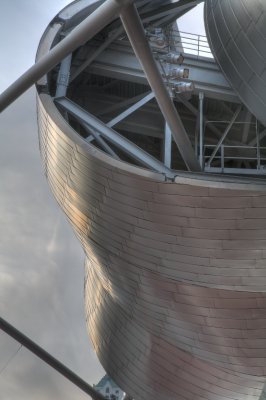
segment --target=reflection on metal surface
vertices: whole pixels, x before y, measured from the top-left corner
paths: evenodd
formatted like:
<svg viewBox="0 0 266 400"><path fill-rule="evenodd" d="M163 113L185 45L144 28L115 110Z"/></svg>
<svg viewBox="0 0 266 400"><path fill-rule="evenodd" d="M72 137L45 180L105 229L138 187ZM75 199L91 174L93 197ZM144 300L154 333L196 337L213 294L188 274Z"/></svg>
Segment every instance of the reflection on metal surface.
<svg viewBox="0 0 266 400"><path fill-rule="evenodd" d="M170 130L149 90L145 77L123 34L101 54L70 83L67 92L68 99L53 100L59 68L55 68L47 77L47 87L38 86L38 112L40 147L46 175L55 197L67 216L85 251L85 304L87 325L96 353L107 372L119 386L137 400L185 399L230 400L234 399L255 400L260 398L266 377L266 181L253 175L263 174L263 150L264 130L258 131L258 123L237 97L233 102L219 85L219 73L207 90L202 90L201 76L193 81L196 92L190 97L176 97L174 104L181 117L191 142L195 139L194 152L203 164L212 158L206 170L216 169L217 174L187 172L174 142L169 140ZM121 26L115 21L97 37L73 54L70 74L74 74L100 43ZM154 21L155 10L149 2L138 1L139 13L147 15ZM213 60L201 60L196 54L192 62L203 70L208 62L210 72L219 69ZM99 134L110 148L105 152L94 138ZM253 153L244 162L238 163L246 147ZM141 168L137 158L145 155L146 167ZM111 121L116 121L115 132L107 126ZM87 131L80 122L81 112L87 125ZM131 141L132 151L120 145ZM115 70L111 54L118 54ZM258 156L260 150L260 169L256 168ZM223 175L233 169L236 176ZM45 36L42 40L46 51L47 43ZM157 164L147 164L155 158ZM112 132L113 136L119 143L107 135ZM257 145L260 140L263 144L259 150ZM43 52L41 42L39 56Z"/></svg>
<svg viewBox="0 0 266 400"><path fill-rule="evenodd" d="M226 77L243 102L254 115L266 126L266 115L265 111L266 103L266 79L265 70L266 56L265 47L266 33L265 29L266 23L266 2L259 0L230 0L226 1L206 0L205 13L205 23L210 44L214 54Z"/></svg>

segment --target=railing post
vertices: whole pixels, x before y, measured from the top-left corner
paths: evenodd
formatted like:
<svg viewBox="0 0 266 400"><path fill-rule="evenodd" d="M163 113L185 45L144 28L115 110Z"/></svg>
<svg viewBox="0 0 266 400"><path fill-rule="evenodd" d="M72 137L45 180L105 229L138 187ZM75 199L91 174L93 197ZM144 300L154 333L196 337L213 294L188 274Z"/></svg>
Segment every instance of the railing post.
<svg viewBox="0 0 266 400"><path fill-rule="evenodd" d="M171 154L172 140L172 136L171 131L166 121L165 125L164 140L164 158L163 156L164 163L166 167L171 168Z"/></svg>
<svg viewBox="0 0 266 400"><path fill-rule="evenodd" d="M257 170L259 170L261 166L261 162L260 149L260 139L258 131L258 122L256 118L256 145L257 149L256 147L257 157Z"/></svg>
<svg viewBox="0 0 266 400"><path fill-rule="evenodd" d="M198 58L200 54L200 35L198 35Z"/></svg>
<svg viewBox="0 0 266 400"><path fill-rule="evenodd" d="M240 104L234 114L231 120L225 130L223 134L219 140L218 143L215 148L208 161L208 165L209 167L216 154L219 149L223 143L230 130L235 122L242 108L242 105Z"/></svg>
<svg viewBox="0 0 266 400"><path fill-rule="evenodd" d="M222 143L221 148L221 167L222 171L221 171L223 174L224 170L224 146Z"/></svg>
<svg viewBox="0 0 266 400"><path fill-rule="evenodd" d="M200 141L199 156L199 160L202 171L204 168L204 156L203 152L204 140L204 122L203 109L204 93L202 92L199 93L200 118Z"/></svg>

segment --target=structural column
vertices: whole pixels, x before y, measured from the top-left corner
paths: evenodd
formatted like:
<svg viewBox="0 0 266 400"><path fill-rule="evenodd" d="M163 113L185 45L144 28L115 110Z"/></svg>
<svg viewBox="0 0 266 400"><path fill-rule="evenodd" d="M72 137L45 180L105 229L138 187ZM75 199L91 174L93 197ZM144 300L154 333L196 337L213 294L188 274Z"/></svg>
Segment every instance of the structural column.
<svg viewBox="0 0 266 400"><path fill-rule="evenodd" d="M159 106L172 133L174 139L177 145L181 155L188 169L192 171L200 171L201 168L193 150L190 140L168 92L154 58L148 42L138 13L134 4L129 4L128 6L123 8L120 15L124 27L135 53L141 64L146 75L148 81L154 93Z"/></svg>

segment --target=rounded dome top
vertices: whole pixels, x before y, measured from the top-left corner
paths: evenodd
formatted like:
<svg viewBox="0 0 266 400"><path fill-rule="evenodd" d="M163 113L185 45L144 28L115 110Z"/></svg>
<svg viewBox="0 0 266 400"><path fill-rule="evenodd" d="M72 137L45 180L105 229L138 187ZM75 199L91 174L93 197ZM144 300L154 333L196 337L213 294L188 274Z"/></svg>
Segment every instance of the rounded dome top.
<svg viewBox="0 0 266 400"><path fill-rule="evenodd" d="M266 48L265 44L266 40L266 2L261 0L206 0L205 5L205 23L208 39L213 53L227 79L242 101L246 106L256 117L262 124L266 125Z"/></svg>

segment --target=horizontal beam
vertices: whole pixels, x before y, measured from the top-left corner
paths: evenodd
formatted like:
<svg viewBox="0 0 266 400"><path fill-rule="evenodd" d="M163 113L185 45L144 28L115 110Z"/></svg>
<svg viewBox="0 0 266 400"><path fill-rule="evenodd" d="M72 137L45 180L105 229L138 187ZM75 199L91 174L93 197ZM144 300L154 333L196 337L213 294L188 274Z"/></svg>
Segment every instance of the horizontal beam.
<svg viewBox="0 0 266 400"><path fill-rule="evenodd" d="M134 0L107 0L83 21L78 26L73 29L71 33L55 46L44 56L38 61L0 95L0 113L9 105L43 76L47 73L62 60L80 46L84 44L95 35L116 17L118 16L122 8Z"/></svg>
<svg viewBox="0 0 266 400"><path fill-rule="evenodd" d="M107 127L104 123L94 116L70 100L66 98L59 98L55 99L55 103L59 105L69 113L71 114L80 121L86 124L91 130L95 130L101 134L108 141L123 151L134 159L143 166L151 168L153 170L163 174L168 178L172 179L176 175L173 171L168 168L161 162L118 133L111 128Z"/></svg>
<svg viewBox="0 0 266 400"><path fill-rule="evenodd" d="M258 175L265 176L266 174L266 169L262 169L240 168L229 168L213 167L205 166L204 172L209 173L216 174L225 173L223 174L243 175L253 175L251 176Z"/></svg>
<svg viewBox="0 0 266 400"><path fill-rule="evenodd" d="M97 58L90 67L90 72L97 75L109 77L114 79L123 80L144 84L147 84L147 79L140 65L130 47L123 43L123 44L116 41L102 53ZM225 79L222 73L214 59L205 58L197 59L197 56L189 54L185 54L185 60L183 64L183 68L188 68L190 73L190 79L193 83L195 87L194 93L197 94L201 91L205 93L205 98L212 98L237 103L241 103L238 97L234 92ZM91 42L90 44L91 50L96 49L96 43Z"/></svg>

